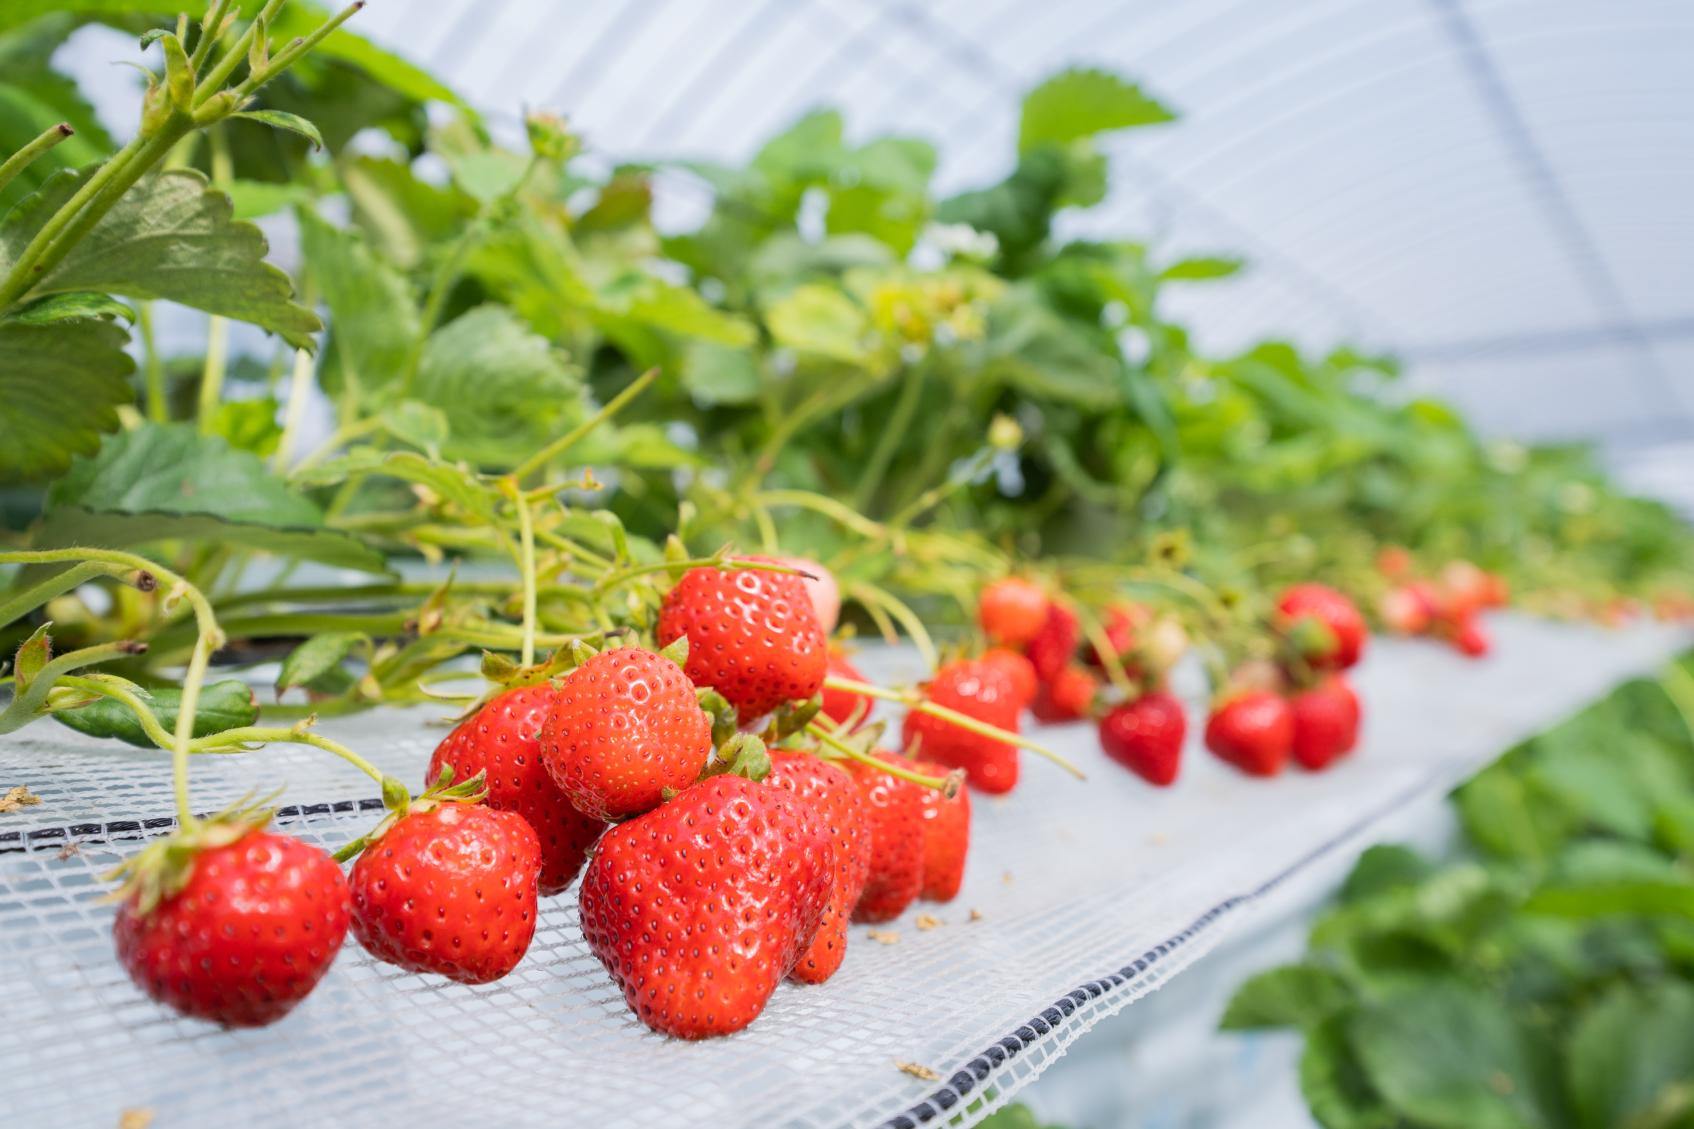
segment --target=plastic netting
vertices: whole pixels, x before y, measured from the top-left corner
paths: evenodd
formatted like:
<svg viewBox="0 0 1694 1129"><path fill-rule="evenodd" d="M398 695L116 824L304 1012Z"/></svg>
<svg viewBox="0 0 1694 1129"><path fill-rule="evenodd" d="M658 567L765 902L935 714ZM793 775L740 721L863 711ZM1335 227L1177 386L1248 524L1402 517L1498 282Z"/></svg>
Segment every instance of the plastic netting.
<svg viewBox="0 0 1694 1129"><path fill-rule="evenodd" d="M1091 770L1087 786L1027 759L1025 781L1010 799L979 798L967 884L952 905L917 905L876 940L856 926L842 971L824 986L783 985L758 1023L739 1035L697 1045L666 1039L642 1028L579 935L574 890L546 902L529 957L503 982L475 989L399 972L366 956L351 940L318 990L289 1018L266 1030L231 1032L176 1018L138 993L114 960L102 873L172 824L167 759L40 724L0 742L0 788L26 783L44 802L0 817L0 1070L9 1081L3 1123L33 1129L113 1125L125 1109L152 1110L161 1126L329 1126L380 1119L399 1125L793 1126L971 1124L1001 1104L1098 1020L1126 1006L1211 949L1263 892L1410 799L1450 785L1500 751L1670 655L1687 637L1654 627L1615 632L1502 618L1497 659L1469 664L1427 644L1379 643L1357 680L1367 703L1366 740L1357 756L1325 774L1248 781L1204 755L1193 736L1180 784L1157 792L1103 760L1089 726L1047 729L1043 737ZM301 837L333 849L373 823L378 805L369 780L315 750L274 747L257 754L196 759L193 800L204 811L286 780L279 823ZM440 733L422 712L371 714L325 726L399 776L417 780ZM911 674L911 655L873 650L862 665L883 680ZM901 1071L899 1062L935 1070L939 1083Z"/></svg>

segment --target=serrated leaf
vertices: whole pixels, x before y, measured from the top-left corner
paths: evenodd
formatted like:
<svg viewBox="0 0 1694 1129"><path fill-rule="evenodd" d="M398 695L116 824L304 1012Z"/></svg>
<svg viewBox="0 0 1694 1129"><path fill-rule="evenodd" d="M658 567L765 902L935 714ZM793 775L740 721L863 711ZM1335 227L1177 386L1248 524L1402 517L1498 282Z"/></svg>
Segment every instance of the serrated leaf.
<svg viewBox="0 0 1694 1129"><path fill-rule="evenodd" d="M1649 986L1614 984L1580 1014L1567 1042L1568 1089L1583 1129L1609 1129L1616 1126L1671 1126L1694 1106L1694 988L1683 982L1668 979Z"/></svg>
<svg viewBox="0 0 1694 1129"><path fill-rule="evenodd" d="M319 508L271 473L254 453L233 448L221 437L203 436L185 424L150 424L108 439L94 457L81 459L48 491L47 512L33 539L39 548L92 543L112 547L176 540L228 543L370 572L385 571L383 558L353 538L325 528Z"/></svg>
<svg viewBox="0 0 1694 1129"><path fill-rule="evenodd" d="M823 284L804 284L781 297L765 311L766 324L776 344L804 353L862 366L870 362L866 341L870 326L866 312L841 291Z"/></svg>
<svg viewBox="0 0 1694 1129"><path fill-rule="evenodd" d="M351 370L358 386L368 394L398 379L421 332L418 310L408 284L398 271L377 259L357 233L336 229L304 208L298 213L301 231L301 248L330 312L332 333L342 365Z"/></svg>
<svg viewBox="0 0 1694 1129"><path fill-rule="evenodd" d="M752 349L728 347L708 342L693 342L686 351L681 372L681 380L684 387L699 403L706 406L750 403L757 399L761 385L758 359Z"/></svg>
<svg viewBox="0 0 1694 1129"><path fill-rule="evenodd" d="M339 632L320 634L309 638L294 649L282 662L275 687L278 696L290 688L309 685L339 667L342 661L360 645L368 643L368 637L362 633Z"/></svg>
<svg viewBox="0 0 1694 1129"><path fill-rule="evenodd" d="M1345 1018L1337 1017L1324 1022L1309 1032L1299 1066L1300 1088L1314 1119L1325 1129L1391 1129L1399 1120L1372 1088L1349 1043Z"/></svg>
<svg viewBox="0 0 1694 1129"><path fill-rule="evenodd" d="M125 350L129 334L112 321L82 319L31 325L19 320L0 320L0 440L0 484L41 479L62 473L76 456L91 456L99 449L102 434L118 430L117 407L133 400L130 376L136 366ZM38 303L23 309L40 309Z"/></svg>
<svg viewBox="0 0 1694 1129"><path fill-rule="evenodd" d="M275 110L255 110L238 112L230 115L231 118L252 121L299 135L308 139L316 149L323 149L324 143L321 133L312 122L296 114Z"/></svg>
<svg viewBox="0 0 1694 1129"><path fill-rule="evenodd" d="M200 738L234 728L250 726L258 719L259 711L249 684L238 680L223 680L202 687L194 716L193 737ZM55 712L53 716L68 727L90 736L115 739L145 749L158 748L126 705L109 698L102 699L71 710ZM181 704L181 689L160 688L138 694L147 701L165 731L174 733Z"/></svg>
<svg viewBox="0 0 1694 1129"><path fill-rule="evenodd" d="M1354 992L1344 979L1330 970L1311 965L1292 965L1264 971L1249 979L1234 994L1219 1025L1224 1030L1239 1030L1272 1027L1311 1027L1338 1013L1352 1002Z"/></svg>
<svg viewBox="0 0 1694 1129"><path fill-rule="evenodd" d="M1108 131L1173 121L1175 114L1136 85L1106 71L1080 67L1060 72L1033 89L1023 100L1018 146L1020 154L1042 145L1062 145Z"/></svg>
<svg viewBox="0 0 1694 1129"><path fill-rule="evenodd" d="M1211 256L1187 258L1173 263L1161 270L1159 277L1167 281L1198 281L1225 278L1239 273L1244 267L1243 260L1231 257Z"/></svg>
<svg viewBox="0 0 1694 1129"><path fill-rule="evenodd" d="M415 398L446 413L450 437L443 447L444 455L486 467L511 467L587 415L580 382L546 340L528 331L505 306L484 305L471 310L430 335L412 390Z"/></svg>
<svg viewBox="0 0 1694 1129"><path fill-rule="evenodd" d="M437 454L450 435L449 421L445 413L436 407L413 400L405 401L383 408L380 417L384 430L401 441L431 454Z"/></svg>
<svg viewBox="0 0 1694 1129"><path fill-rule="evenodd" d="M312 348L321 325L315 314L294 302L289 276L263 260L269 246L259 228L233 219L231 201L196 171L175 168L143 179L29 292L36 295L81 291L107 292L138 299L166 299L275 331L296 348ZM56 174L0 221L0 275L4 274L43 225L95 173L92 165L78 172Z"/></svg>

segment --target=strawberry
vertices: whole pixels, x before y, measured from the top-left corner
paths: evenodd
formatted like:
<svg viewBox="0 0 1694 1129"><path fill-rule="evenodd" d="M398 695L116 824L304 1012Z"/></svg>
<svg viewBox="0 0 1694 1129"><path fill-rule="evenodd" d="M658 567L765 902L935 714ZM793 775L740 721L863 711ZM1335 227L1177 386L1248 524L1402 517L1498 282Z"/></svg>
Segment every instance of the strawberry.
<svg viewBox="0 0 1694 1129"><path fill-rule="evenodd" d="M538 836L522 816L476 803L445 802L409 809L368 844L355 862L350 876L354 934L371 956L409 971L438 973L461 983L478 984L498 980L514 969L527 951L535 931L541 852Z"/></svg>
<svg viewBox="0 0 1694 1129"><path fill-rule="evenodd" d="M1038 720L1047 723L1058 723L1080 720L1089 716L1100 687L1100 679L1090 671L1076 664L1071 664L1062 670L1051 682L1040 689L1033 705L1033 711Z"/></svg>
<svg viewBox="0 0 1694 1129"><path fill-rule="evenodd" d="M294 838L247 826L213 823L200 827L208 845L194 848L186 874L174 874L162 890L140 881L129 889L115 918L114 935L118 959L133 981L151 997L185 1015L232 1027L262 1026L280 1020L313 990L333 962L349 924L348 883L328 853ZM185 834L167 842L180 851L192 841ZM174 861L162 849L158 857L169 871Z"/></svg>
<svg viewBox="0 0 1694 1129"><path fill-rule="evenodd" d="M771 766L764 783L794 794L814 809L833 842L833 872L829 897L815 936L794 968L793 978L808 983L822 983L836 972L846 952L849 922L868 878L871 864L872 834L866 797L846 769L807 753L771 749Z"/></svg>
<svg viewBox="0 0 1694 1129"><path fill-rule="evenodd" d="M1410 578L1416 567L1416 563L1409 550L1400 545L1386 545L1379 552L1377 558L1377 568L1384 577L1398 581Z"/></svg>
<svg viewBox="0 0 1694 1129"><path fill-rule="evenodd" d="M1452 643L1460 652L1468 657L1477 658L1485 657L1491 649L1491 640L1482 625L1479 618L1473 615L1467 615L1459 618L1452 628Z"/></svg>
<svg viewBox="0 0 1694 1129"><path fill-rule="evenodd" d="M1214 707L1205 729L1205 741L1208 748L1221 759L1250 775L1273 776L1280 772L1291 753L1294 734L1293 714L1285 698L1267 690L1245 690L1226 698Z"/></svg>
<svg viewBox="0 0 1694 1129"><path fill-rule="evenodd" d="M828 643L800 576L759 570L703 567L688 570L664 599L658 622L658 637L664 646L686 635L690 646L685 670L696 685L714 688L737 710L743 722L752 722L787 701L810 699L820 691L828 666Z"/></svg>
<svg viewBox="0 0 1694 1129"><path fill-rule="evenodd" d="M516 812L526 820L539 837L542 859L539 890L544 896L562 892L580 871L587 851L605 828L603 821L581 814L551 777L541 752L539 735L556 693L546 684L506 690L485 704L477 713L460 724L436 749L429 764L426 784L438 783L444 768L451 767L450 783L462 782L481 772L486 778L485 804L497 810Z"/></svg>
<svg viewBox="0 0 1694 1129"><path fill-rule="evenodd" d="M1390 631L1403 635L1420 635L1427 631L1432 624L1435 612L1435 603L1425 585L1415 583L1393 588L1382 597L1379 610L1382 621Z"/></svg>
<svg viewBox="0 0 1694 1129"><path fill-rule="evenodd" d="M665 1034L692 1039L732 1033L751 1023L812 943L829 902L835 870L830 833L811 805L782 789L728 774L714 776L684 791L660 807L606 832L587 866L580 889L580 921L585 940L622 989L629 1006L648 1027Z"/></svg>
<svg viewBox="0 0 1694 1129"><path fill-rule="evenodd" d="M1101 746L1109 757L1154 785L1162 787L1172 784L1178 776L1186 729L1186 716L1182 703L1168 692L1150 692L1114 707L1101 719L1099 731Z"/></svg>
<svg viewBox="0 0 1694 1129"><path fill-rule="evenodd" d="M1108 608L1102 627L1113 654L1128 667L1134 668L1129 656L1130 651L1137 646L1139 633L1149 622L1150 614L1146 608L1135 604L1120 603ZM1091 644L1087 648L1086 660L1092 666L1103 669L1105 661L1098 648ZM1135 671L1130 669L1131 676L1135 677Z"/></svg>
<svg viewBox="0 0 1694 1129"><path fill-rule="evenodd" d="M1293 695L1289 701L1293 722L1293 758L1304 768L1315 771L1323 769L1353 749L1357 742L1360 714L1357 697L1343 677L1338 674L1327 678L1316 686Z"/></svg>
<svg viewBox="0 0 1694 1129"><path fill-rule="evenodd" d="M1315 667L1321 669L1345 669L1357 664L1362 654L1368 632L1364 619L1350 599L1340 592L1321 584L1307 583L1292 586L1284 592L1278 604L1278 610L1288 623L1288 634L1296 638L1307 622L1314 621L1321 626L1326 636L1321 644L1304 649L1304 657Z"/></svg>
<svg viewBox="0 0 1694 1129"><path fill-rule="evenodd" d="M921 802L923 854L921 898L928 901L949 902L957 896L962 883L969 845L971 815L969 793L961 787L951 798L937 788L918 786L918 794ZM945 766L925 761L912 761L909 767L923 775L946 777L949 771Z"/></svg>
<svg viewBox="0 0 1694 1129"><path fill-rule="evenodd" d="M909 750L915 741L921 741L919 748L925 758L965 770L971 784L987 792L1004 793L1015 787L1019 772L1019 750L1015 746L967 730L949 721L910 709L903 722L903 741ZM1014 733L1018 731L1020 707L1015 686L1003 667L965 658L941 665L924 691L929 700L983 722Z"/></svg>
<svg viewBox="0 0 1694 1129"><path fill-rule="evenodd" d="M794 557L781 557L774 560L806 575L799 577L809 597L820 626L826 634L833 631L838 624L841 602L839 585L833 573L819 562L810 558Z"/></svg>
<svg viewBox="0 0 1694 1129"><path fill-rule="evenodd" d="M1066 608L1055 602L1050 607L1046 620L1036 635L1026 646L1025 653L1032 665L1040 682L1051 682L1074 658L1080 638L1079 624L1075 615Z"/></svg>
<svg viewBox="0 0 1694 1129"><path fill-rule="evenodd" d="M1011 679L1015 698L1020 704L1020 708L1027 707L1036 699L1039 687L1033 666L1025 656L1008 648L998 647L986 650L981 656L981 662L1000 666Z"/></svg>
<svg viewBox="0 0 1694 1129"><path fill-rule="evenodd" d="M856 730L868 721L874 704L870 698L850 691L831 688L826 686L822 692L821 714L840 727L852 720L851 729ZM839 650L831 649L829 657L828 674L862 682L868 680Z"/></svg>
<svg viewBox="0 0 1694 1129"><path fill-rule="evenodd" d="M848 767L866 798L872 846L869 874L853 915L855 921L878 923L897 918L921 893L924 883L923 786L856 761ZM889 752L878 750L872 756L889 763L906 763Z"/></svg>
<svg viewBox="0 0 1694 1129"><path fill-rule="evenodd" d="M1007 577L992 582L984 587L979 595L978 617L985 634L992 643L1013 647L1027 645L1047 622L1050 602L1045 592L1032 581L1015 577Z"/></svg>
<svg viewBox="0 0 1694 1129"><path fill-rule="evenodd" d="M1446 594L1449 613L1456 617L1475 612L1488 606L1493 590L1493 586L1487 573L1471 561L1458 559L1450 561L1442 568L1439 578L1440 586Z"/></svg>
<svg viewBox="0 0 1694 1129"><path fill-rule="evenodd" d="M540 735L540 750L548 772L579 812L599 820L614 820L649 810L661 803L666 789L681 790L697 781L712 748L711 721L699 705L694 687L678 666L667 657L643 649L623 648L595 654L561 681Z"/></svg>

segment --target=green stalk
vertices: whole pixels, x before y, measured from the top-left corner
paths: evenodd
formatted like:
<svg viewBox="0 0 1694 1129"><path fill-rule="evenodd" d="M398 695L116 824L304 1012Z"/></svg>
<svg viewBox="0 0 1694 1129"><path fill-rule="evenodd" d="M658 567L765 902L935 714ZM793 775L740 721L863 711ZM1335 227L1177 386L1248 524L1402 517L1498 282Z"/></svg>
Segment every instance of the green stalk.
<svg viewBox="0 0 1694 1129"><path fill-rule="evenodd" d="M533 518L527 498L518 487L515 477L504 480L517 511L520 529L518 563L522 588L522 621L521 662L524 667L533 665L535 656L537 606L535 536Z"/></svg>
<svg viewBox="0 0 1694 1129"><path fill-rule="evenodd" d="M961 783L959 777L963 774L956 772L946 777L932 777L897 764L882 760L858 749L834 735L823 726L814 721L806 725L805 732L847 758L907 781L944 792L949 797L956 795Z"/></svg>
<svg viewBox="0 0 1694 1129"><path fill-rule="evenodd" d="M314 373L313 360L310 352L301 348L295 352L283 429L271 461L272 469L280 475L288 472L299 430L302 423Z"/></svg>
<svg viewBox="0 0 1694 1129"><path fill-rule="evenodd" d="M135 571L127 567L94 561L86 561L58 573L0 601L0 626L8 625L34 609L92 579L104 576L127 578L133 576Z"/></svg>
<svg viewBox="0 0 1694 1129"><path fill-rule="evenodd" d="M192 106L197 109L213 95L222 89L238 66L247 60L249 49L262 22L267 28L287 0L268 0L264 6L231 48L197 85L192 100Z"/></svg>
<svg viewBox="0 0 1694 1129"><path fill-rule="evenodd" d="M547 465L594 429L613 417L639 395L658 378L661 370L652 367L618 393L591 418L539 450L519 464L511 473L520 481Z"/></svg>
<svg viewBox="0 0 1694 1129"><path fill-rule="evenodd" d="M74 130L68 123L62 122L47 129L0 164L0 190L4 190L13 180L42 155L74 134Z"/></svg>
<svg viewBox="0 0 1694 1129"><path fill-rule="evenodd" d="M197 72L199 68L204 62L214 44L220 36L224 19L228 9L229 0L215 0L201 25L201 34L190 57L190 69Z"/></svg>
<svg viewBox="0 0 1694 1129"><path fill-rule="evenodd" d="M852 504L861 511L868 509L895 454L910 428L923 392L925 369L920 366L908 371L891 415L883 429L854 491Z"/></svg>
<svg viewBox="0 0 1694 1129"><path fill-rule="evenodd" d="M1051 761L1079 779L1086 779L1086 775L1066 758L1020 735L988 724L914 694L897 692L854 680L829 675L824 682L825 687L902 704L909 709L932 716L989 739L1026 749Z"/></svg>
<svg viewBox="0 0 1694 1129"><path fill-rule="evenodd" d="M121 641L88 647L66 653L45 664L35 678L22 693L17 695L0 714L0 735L17 730L34 718L58 679L62 676L87 666L133 655L146 648L131 641Z"/></svg>
<svg viewBox="0 0 1694 1129"><path fill-rule="evenodd" d="M164 372L163 359L158 350L154 333L151 301L136 302L137 325L144 352L144 372L146 395L147 418L154 423L168 423L169 413Z"/></svg>
<svg viewBox="0 0 1694 1129"><path fill-rule="evenodd" d="M208 320L206 353L199 392L197 420L200 433L206 435L212 434L214 418L222 398L222 388L227 369L229 326L227 318L214 314ZM210 148L211 183L222 188L232 180L233 170L227 140L221 128L214 126L205 130Z"/></svg>

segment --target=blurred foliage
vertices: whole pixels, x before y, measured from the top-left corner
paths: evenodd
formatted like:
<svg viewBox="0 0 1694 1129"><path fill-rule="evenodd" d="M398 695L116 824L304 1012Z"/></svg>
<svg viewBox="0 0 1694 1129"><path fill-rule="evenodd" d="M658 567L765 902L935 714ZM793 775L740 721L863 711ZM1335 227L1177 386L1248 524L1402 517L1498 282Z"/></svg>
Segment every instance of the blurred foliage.
<svg viewBox="0 0 1694 1129"><path fill-rule="evenodd" d="M1662 1129L1694 1125L1694 675L1686 659L1655 680L1639 680L1506 755L1454 794L1466 845L1457 859L1438 864L1400 846L1375 846L1361 856L1334 906L1316 922L1303 962L1262 972L1239 988L1222 1021L1226 1030L1295 1027L1306 1037L1299 1080L1314 1117L1328 1129L1401 1126L1437 1129Z"/></svg>

